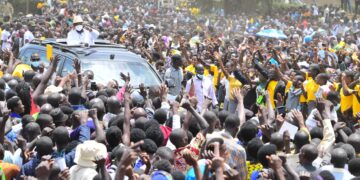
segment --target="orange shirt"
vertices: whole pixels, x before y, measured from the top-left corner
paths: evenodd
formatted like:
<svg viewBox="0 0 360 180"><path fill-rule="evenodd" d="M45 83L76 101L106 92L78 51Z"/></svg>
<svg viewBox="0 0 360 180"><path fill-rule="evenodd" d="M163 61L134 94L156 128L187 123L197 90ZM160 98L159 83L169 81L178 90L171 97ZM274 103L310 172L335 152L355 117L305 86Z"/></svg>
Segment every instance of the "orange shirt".
<svg viewBox="0 0 360 180"><path fill-rule="evenodd" d="M5 175L6 179L10 179L9 180L16 178L20 172L20 168L17 166L13 164L9 163L5 163L0 160L0 166L2 169Z"/></svg>

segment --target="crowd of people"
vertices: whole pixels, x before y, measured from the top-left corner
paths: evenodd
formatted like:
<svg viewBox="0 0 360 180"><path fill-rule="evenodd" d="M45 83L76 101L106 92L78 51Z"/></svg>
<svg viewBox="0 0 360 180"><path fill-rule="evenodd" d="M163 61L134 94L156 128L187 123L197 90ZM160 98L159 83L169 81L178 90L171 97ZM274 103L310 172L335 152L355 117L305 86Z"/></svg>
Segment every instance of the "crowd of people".
<svg viewBox="0 0 360 180"><path fill-rule="evenodd" d="M204 15L190 4L183 4L175 8L159 8L156 0L123 0L118 2L90 0L74 2L70 6L55 3L52 7L44 6L41 14L29 15L20 14L14 18L5 17L1 26L0 117L0 174L3 179L78 179L82 180L99 179L165 179L170 180L235 179L244 180L267 179L286 179L347 180L360 178L360 100L359 19L338 7L310 5L273 10L273 14L263 15L260 9L250 13L225 14L223 9ZM96 39L104 39L113 43L125 45L128 50L138 54L152 64L163 79L163 85L148 87L131 87L131 75L119 69L119 76L125 85L119 88L111 78L108 84L97 84L97 91L93 91L90 83L96 74L90 71L83 72L80 61L74 60L74 72L64 77L55 77L59 56L52 57L48 67L41 63L39 53L32 54L30 66L17 59L20 48L37 38L66 38L69 45L85 43L91 46ZM255 35L264 29L276 29L284 32L287 38L266 38Z"/></svg>

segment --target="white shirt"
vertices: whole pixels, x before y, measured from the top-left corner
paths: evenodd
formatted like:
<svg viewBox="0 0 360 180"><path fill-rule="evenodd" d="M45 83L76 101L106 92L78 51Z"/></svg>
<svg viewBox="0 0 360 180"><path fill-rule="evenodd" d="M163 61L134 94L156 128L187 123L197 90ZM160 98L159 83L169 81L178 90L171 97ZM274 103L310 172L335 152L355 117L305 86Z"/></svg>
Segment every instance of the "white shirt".
<svg viewBox="0 0 360 180"><path fill-rule="evenodd" d="M92 32L89 31L85 29L84 28L82 33L78 33L75 29L73 29L68 33L67 38L67 44L70 45L78 45L82 43L86 43L90 45L94 45L95 43L95 41L99 35L99 33L98 31L93 29Z"/></svg>
<svg viewBox="0 0 360 180"><path fill-rule="evenodd" d="M193 78L187 81L186 88L185 90L188 94L190 90L192 85L192 80L195 88L195 95L198 101L197 106L197 111L200 112L201 112L204 99L205 96L211 99L212 99L212 105L214 106L218 104L218 102L215 93L213 82L207 77L203 77L203 79L201 80L196 77Z"/></svg>
<svg viewBox="0 0 360 180"><path fill-rule="evenodd" d="M77 165L75 165L71 167L69 171L70 175L70 180L91 180L98 174L95 168L85 167Z"/></svg>
<svg viewBox="0 0 360 180"><path fill-rule="evenodd" d="M348 180L354 178L354 176L347 170L343 168L336 168L331 165L327 165L329 166L324 166L320 169L323 171L326 170L330 171L335 178L337 180Z"/></svg>
<svg viewBox="0 0 360 180"><path fill-rule="evenodd" d="M1 49L3 50L10 49L11 51L11 33L8 31L4 30L2 31L1 40L3 41L2 44Z"/></svg>
<svg viewBox="0 0 360 180"><path fill-rule="evenodd" d="M314 16L318 16L319 12L318 11L318 7L315 5L312 6L313 10L313 14Z"/></svg>
<svg viewBox="0 0 360 180"><path fill-rule="evenodd" d="M221 84L225 86L225 99L228 100L229 100L230 96L230 85L228 80L225 76L220 82Z"/></svg>
<svg viewBox="0 0 360 180"><path fill-rule="evenodd" d="M330 11L328 7L324 10L324 16L325 18L329 16Z"/></svg>
<svg viewBox="0 0 360 180"><path fill-rule="evenodd" d="M24 33L24 40L25 44L26 42L30 42L35 38L32 32L28 30Z"/></svg>

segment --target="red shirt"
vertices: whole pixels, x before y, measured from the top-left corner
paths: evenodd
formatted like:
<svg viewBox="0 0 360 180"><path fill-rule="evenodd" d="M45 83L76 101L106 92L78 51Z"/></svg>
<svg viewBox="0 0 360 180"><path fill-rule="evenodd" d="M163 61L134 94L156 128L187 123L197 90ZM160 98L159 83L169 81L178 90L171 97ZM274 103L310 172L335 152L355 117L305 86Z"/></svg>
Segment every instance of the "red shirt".
<svg viewBox="0 0 360 180"><path fill-rule="evenodd" d="M169 126L160 125L160 128L164 136L163 144L161 145L165 146L167 143L169 137L172 131L172 128L168 127Z"/></svg>
<svg viewBox="0 0 360 180"><path fill-rule="evenodd" d="M31 106L30 115L33 115L41 111L40 110L40 109L38 105L36 104L35 103L33 98L31 94L30 96L31 102Z"/></svg>

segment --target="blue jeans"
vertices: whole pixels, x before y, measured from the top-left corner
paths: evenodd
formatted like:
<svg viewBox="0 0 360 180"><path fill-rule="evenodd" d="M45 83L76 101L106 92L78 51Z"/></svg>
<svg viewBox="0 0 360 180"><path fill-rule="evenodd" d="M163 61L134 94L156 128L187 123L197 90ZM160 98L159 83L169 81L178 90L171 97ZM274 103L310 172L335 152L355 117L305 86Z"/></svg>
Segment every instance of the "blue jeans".
<svg viewBox="0 0 360 180"><path fill-rule="evenodd" d="M235 113L236 111L237 106L237 102L235 100L225 99L224 102L224 110L225 110L231 113Z"/></svg>

